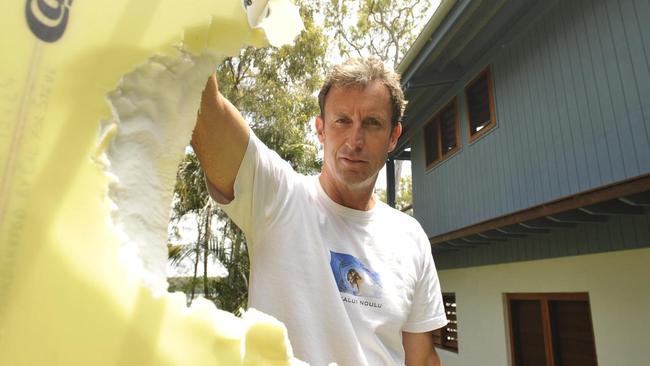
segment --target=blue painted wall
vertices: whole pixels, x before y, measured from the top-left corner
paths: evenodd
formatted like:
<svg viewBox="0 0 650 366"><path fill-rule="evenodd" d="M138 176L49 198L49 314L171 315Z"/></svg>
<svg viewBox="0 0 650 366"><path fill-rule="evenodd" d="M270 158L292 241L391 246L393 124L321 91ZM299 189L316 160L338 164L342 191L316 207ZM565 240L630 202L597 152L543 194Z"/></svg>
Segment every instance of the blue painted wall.
<svg viewBox="0 0 650 366"><path fill-rule="evenodd" d="M560 2L523 35L500 49L489 52L452 89L450 95L457 94L461 121L461 149L455 155L426 172L424 138L420 132L412 141L414 213L429 235L433 236L593 188L650 173L650 26L650 0L573 0ZM478 140L470 144L463 91L465 84L487 65L492 67L497 118L497 127Z"/></svg>

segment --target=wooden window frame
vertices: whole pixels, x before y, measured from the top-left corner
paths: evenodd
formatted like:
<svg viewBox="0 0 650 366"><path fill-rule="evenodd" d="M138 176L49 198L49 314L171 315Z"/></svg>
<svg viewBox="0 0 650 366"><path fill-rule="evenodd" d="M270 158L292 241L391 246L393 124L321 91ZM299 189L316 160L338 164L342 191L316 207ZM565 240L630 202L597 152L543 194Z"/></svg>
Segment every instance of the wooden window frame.
<svg viewBox="0 0 650 366"><path fill-rule="evenodd" d="M495 128L497 123L496 118L496 113L494 99L494 89L493 78L490 66L487 66L472 79L464 88L465 104L467 115L467 122L469 134L469 142L472 143L488 133ZM474 83L487 74L488 94L488 102L490 113L490 121L479 131L472 133L472 128L471 117L468 94L468 90Z"/></svg>
<svg viewBox="0 0 650 366"><path fill-rule="evenodd" d="M438 158L430 162L426 161L428 158L426 155L428 150L427 146L429 143L429 137L425 132L424 136L425 150L425 156L426 170L429 171L436 165L447 159L457 152L460 148L460 122L458 105L457 101L457 97L453 97L451 100L444 104L444 106L437 111L432 119L428 121L423 129L426 133L427 128L430 124L437 124L438 136L437 146L438 148ZM452 149L443 154L442 151L442 136L440 124L440 118L443 112L453 105L454 111L454 128L455 148Z"/></svg>
<svg viewBox="0 0 650 366"><path fill-rule="evenodd" d="M543 333L547 366L555 366L551 324L549 305L549 301L586 301L588 305L588 316L591 322L592 330L591 336L594 341L594 349L596 349L595 344L595 336L593 330L593 320L591 314L591 306L588 293L584 292L576 293L505 293L504 300L505 298L507 312L509 340L510 349L511 365L516 365L515 342L513 331L511 300L535 300L540 302Z"/></svg>
<svg viewBox="0 0 650 366"><path fill-rule="evenodd" d="M445 305L445 311L450 323L441 328L434 331L434 346L437 348L443 349L451 352L458 353L458 320L457 307L453 307L453 315L449 313L452 309L451 305L449 308ZM456 294L447 292L442 294L443 300L443 304L447 304L447 299L453 296L453 303L456 304ZM456 341L450 341L446 340L448 335L454 337ZM436 338L441 339L438 342Z"/></svg>

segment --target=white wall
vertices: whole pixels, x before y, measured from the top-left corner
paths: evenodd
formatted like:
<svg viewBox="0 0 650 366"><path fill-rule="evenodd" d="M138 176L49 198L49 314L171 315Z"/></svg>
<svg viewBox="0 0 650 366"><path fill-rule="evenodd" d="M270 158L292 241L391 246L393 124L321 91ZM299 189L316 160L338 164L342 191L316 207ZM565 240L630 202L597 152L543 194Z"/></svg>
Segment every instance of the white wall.
<svg viewBox="0 0 650 366"><path fill-rule="evenodd" d="M445 366L491 366L511 365L504 292L589 292L589 297L599 366L650 366L650 248L579 256L439 271L443 292L456 292L459 339L459 354L438 350Z"/></svg>

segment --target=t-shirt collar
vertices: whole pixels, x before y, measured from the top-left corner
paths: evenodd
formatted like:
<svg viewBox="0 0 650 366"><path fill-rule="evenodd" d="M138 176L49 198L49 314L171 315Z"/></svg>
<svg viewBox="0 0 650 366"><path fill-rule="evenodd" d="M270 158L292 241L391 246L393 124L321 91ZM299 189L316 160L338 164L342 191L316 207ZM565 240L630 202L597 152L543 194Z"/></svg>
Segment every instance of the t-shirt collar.
<svg viewBox="0 0 650 366"><path fill-rule="evenodd" d="M372 220L376 215L378 211L378 207L383 203L375 196L375 203L374 207L366 211L350 208L342 205L332 200L322 187L318 176L314 176L315 183L317 190L318 199L330 210L338 214L355 220L368 221Z"/></svg>

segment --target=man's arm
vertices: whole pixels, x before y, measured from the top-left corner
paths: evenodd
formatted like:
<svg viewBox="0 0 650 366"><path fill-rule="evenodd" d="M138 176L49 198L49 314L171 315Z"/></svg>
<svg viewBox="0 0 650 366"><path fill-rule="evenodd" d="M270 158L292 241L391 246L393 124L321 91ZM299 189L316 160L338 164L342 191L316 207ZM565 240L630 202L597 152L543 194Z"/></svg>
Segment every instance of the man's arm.
<svg viewBox="0 0 650 366"><path fill-rule="evenodd" d="M219 92L217 79L214 73L208 80L202 94L201 102L196 124L192 137L192 146L210 183L228 199L234 199L234 182L248 145L250 131L240 112Z"/></svg>
<svg viewBox="0 0 650 366"><path fill-rule="evenodd" d="M442 366L442 364L433 345L433 338L431 332L423 333L418 333L402 332L403 344L405 352L405 362L406 366Z"/></svg>

